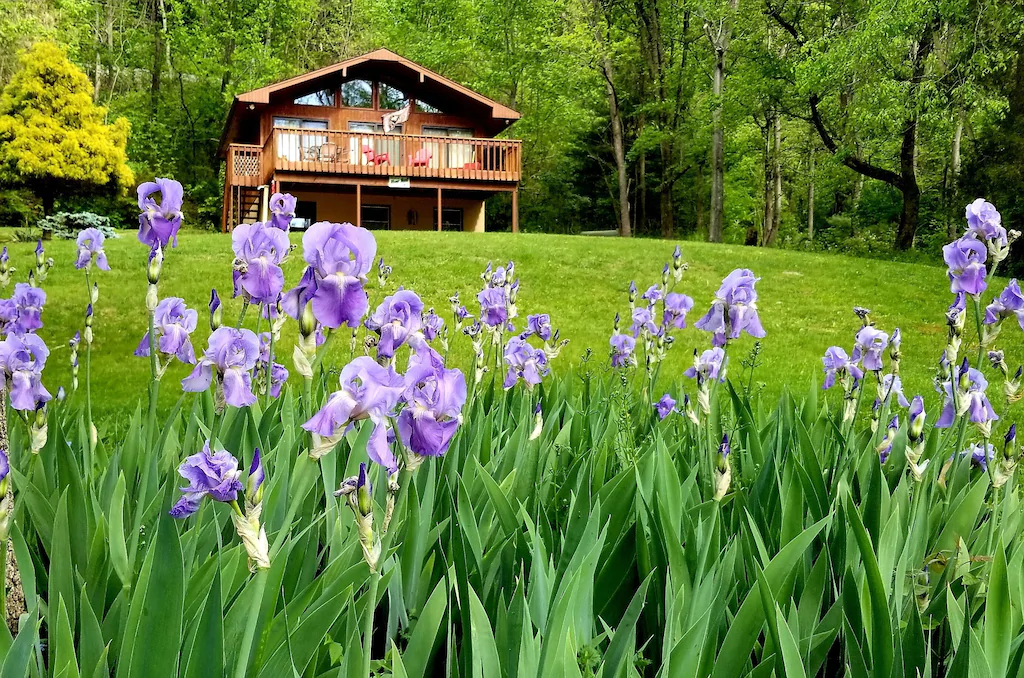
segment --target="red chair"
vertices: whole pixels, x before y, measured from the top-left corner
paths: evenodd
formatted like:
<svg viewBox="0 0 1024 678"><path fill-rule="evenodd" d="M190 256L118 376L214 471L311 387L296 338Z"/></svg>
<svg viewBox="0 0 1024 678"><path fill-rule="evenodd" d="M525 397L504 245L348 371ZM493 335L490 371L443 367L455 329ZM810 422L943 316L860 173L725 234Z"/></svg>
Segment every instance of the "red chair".
<svg viewBox="0 0 1024 678"><path fill-rule="evenodd" d="M409 160L409 164L413 167L424 167L428 166L432 158L432 151L426 148L421 148L413 155L408 156Z"/></svg>
<svg viewBox="0 0 1024 678"><path fill-rule="evenodd" d="M377 154L370 145L364 144L362 147L362 151L366 158L367 164L377 165L384 164L389 162L389 157L388 153Z"/></svg>

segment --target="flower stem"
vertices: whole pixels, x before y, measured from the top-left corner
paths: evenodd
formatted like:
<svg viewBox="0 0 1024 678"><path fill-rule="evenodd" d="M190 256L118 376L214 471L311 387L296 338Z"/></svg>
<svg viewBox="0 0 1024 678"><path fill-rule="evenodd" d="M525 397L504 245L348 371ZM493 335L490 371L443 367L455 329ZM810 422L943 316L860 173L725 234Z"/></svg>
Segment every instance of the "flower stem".
<svg viewBox="0 0 1024 678"><path fill-rule="evenodd" d="M274 362L274 334L273 327L271 327L268 349L268 359L266 367L265 392L265 403L264 412L270 406L272 385L272 369Z"/></svg>
<svg viewBox="0 0 1024 678"><path fill-rule="evenodd" d="M91 472L93 461L94 447L92 406L91 399L91 368L92 338L91 333L89 339L86 343L85 370L86 412L88 431L88 454L85 461L85 469L87 474ZM87 266L85 270L85 276L87 288L87 298L91 304L92 294L92 287L90 277L89 267Z"/></svg>
<svg viewBox="0 0 1024 678"><path fill-rule="evenodd" d="M246 314L250 304L249 298L244 298L242 307L237 323L236 328L240 329L243 325Z"/></svg>
<svg viewBox="0 0 1024 678"><path fill-rule="evenodd" d="M369 588L367 592L367 603L363 621L363 667L360 675L370 676L373 625L378 587L381 576L377 570L370 573L370 581Z"/></svg>
<svg viewBox="0 0 1024 678"><path fill-rule="evenodd" d="M268 570L259 567L254 577L254 590L240 651L234 674L234 678L245 678L257 625L264 591L266 586L268 575Z"/></svg>
<svg viewBox="0 0 1024 678"><path fill-rule="evenodd" d="M981 307L979 298L975 297L973 300L974 304L976 325L977 329L979 346L978 347L978 354L976 364L976 369L981 370L981 365L984 354L983 333Z"/></svg>

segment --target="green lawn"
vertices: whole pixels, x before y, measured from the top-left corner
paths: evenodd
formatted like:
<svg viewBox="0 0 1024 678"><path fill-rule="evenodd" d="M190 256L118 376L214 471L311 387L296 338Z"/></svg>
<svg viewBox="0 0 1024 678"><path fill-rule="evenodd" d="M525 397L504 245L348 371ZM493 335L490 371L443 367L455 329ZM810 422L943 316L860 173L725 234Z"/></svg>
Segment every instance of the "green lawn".
<svg viewBox="0 0 1024 678"><path fill-rule="evenodd" d="M812 378L821 380L820 354L832 343L852 349L852 337L859 324L851 310L854 305L868 306L882 329L903 328L903 377L908 393L933 394L931 378L946 335L944 312L951 298L943 268L747 247L685 243L684 255L690 266L679 289L696 299L690 323L702 315L721 279L735 267L749 267L762 278L758 285L760 314L768 334L755 380L767 383L766 392L775 396L786 384L803 393ZM573 366L588 347L595 349L595 362L605 363L612 320L617 310L628 318L627 286L634 277L641 290L660 279L661 266L671 257L672 244L663 241L540 235L383 232L378 235L379 252L394 269L388 292L403 284L447 316L449 295L458 290L473 313L480 272L488 262L514 260L521 282L520 313L548 312L571 344L555 363L557 371ZM146 250L130 232L106 245L113 271L93 273L101 288L95 325L94 407L99 418L133 408L144 396L149 362L131 355L147 326L144 303ZM217 287L223 297L230 295L232 251L226 235L182 231L178 248L167 253L160 294L180 296L200 311L200 326L192 339L199 354L209 333L206 307L211 287ZM73 269L74 242L51 242L46 252L58 262L44 285L48 295L42 335L53 350L44 383L53 391L71 382L66 341L81 325L87 295L83 272ZM691 327L680 333L659 385L678 389L695 347L706 348L708 335ZM1014 367L1024 356L1020 330L1008 323L999 339ZM32 264L34 244L22 243L9 246L17 280L23 280ZM161 401L168 406L181 395L177 383L188 371L178 364L165 375ZM741 370L739 361L753 344L746 336L731 351L733 377ZM298 249L286 265L288 285L298 280L303 262ZM459 336L453 351L458 362L468 355L467 341ZM241 304L228 299L224 318L233 323ZM348 341L336 342L339 362L347 356ZM371 282L372 306L379 302L383 293ZM293 341L294 323L286 330L285 343ZM246 323L253 328L256 315L251 312Z"/></svg>

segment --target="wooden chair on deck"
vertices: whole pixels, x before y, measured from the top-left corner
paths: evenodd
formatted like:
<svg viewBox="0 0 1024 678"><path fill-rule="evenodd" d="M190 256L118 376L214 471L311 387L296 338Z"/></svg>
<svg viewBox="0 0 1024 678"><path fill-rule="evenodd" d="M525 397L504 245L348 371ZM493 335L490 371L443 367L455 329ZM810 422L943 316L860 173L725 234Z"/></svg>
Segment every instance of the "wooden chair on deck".
<svg viewBox="0 0 1024 678"><path fill-rule="evenodd" d="M432 153L430 149L424 148L420 148L415 154L408 156L409 160L409 164L413 167L424 167L429 166L432 158Z"/></svg>
<svg viewBox="0 0 1024 678"><path fill-rule="evenodd" d="M362 147L362 152L366 158L367 164L378 165L389 163L389 157L388 153L377 154L371 146L365 143Z"/></svg>

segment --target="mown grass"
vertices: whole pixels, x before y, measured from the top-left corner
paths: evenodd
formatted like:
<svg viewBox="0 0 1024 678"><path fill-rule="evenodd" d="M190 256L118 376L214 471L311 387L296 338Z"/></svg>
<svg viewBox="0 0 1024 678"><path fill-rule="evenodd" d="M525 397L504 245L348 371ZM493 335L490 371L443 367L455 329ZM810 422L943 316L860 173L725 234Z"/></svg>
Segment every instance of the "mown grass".
<svg viewBox="0 0 1024 678"><path fill-rule="evenodd" d="M820 355L831 344L850 348L858 322L851 310L855 304L871 308L878 325L888 332L899 325L903 333L903 378L908 393L931 392L934 366L947 338L943 314L951 299L943 268L779 250L684 242L684 256L690 267L678 289L696 299L691 323L702 315L724 275L736 267L748 267L759 276L760 312L767 335L754 379L772 399L787 386L804 393L812 379L820 380ZM547 312L571 343L553 365L559 372L571 368L590 347L597 362L606 363L608 339L616 311L628 318L627 287L634 277L641 290L659 280L662 265L670 259L673 244L664 241L536 235L379 232L379 253L394 270L387 292L402 284L420 294L427 305L448 316L448 297L456 290L473 313L482 270L488 262L514 260L521 281L520 314ZM144 304L146 250L130 232L106 245L113 271L92 273L101 290L97 309L93 366L94 409L99 419L124 418L144 396L149 363L131 355L147 327ZM192 340L200 353L209 333L206 308L211 288L216 287L226 301L225 322L235 322L242 304L230 297L232 253L227 235L182 231L178 248L168 253L160 288L161 296L180 296L200 311L200 325ZM73 269L74 242L47 242L47 254L58 262L44 284L48 297L41 334L53 349L44 382L53 392L71 383L66 341L82 324L87 292L83 272ZM708 335L691 327L681 332L661 375L658 389L681 389L681 371L691 362L693 349L707 347ZM33 262L33 243L20 243L9 246L16 280L24 280ZM168 407L181 395L177 383L188 371L174 364L165 376L160 403ZM1014 367L1024 356L1018 328L1007 325L999 342ZM285 266L289 286L301 274L301 234L292 235L298 247ZM733 378L739 377L741 359L754 345L746 336L731 349ZM451 342L455 362L466 366L468 341L459 336ZM289 323L279 355L289 368L295 323ZM337 363L346 357L351 342L339 339L334 346ZM379 302L383 294L371 280L371 305ZM255 328L255 312L249 312L246 325ZM973 332L973 315L969 313L968 334ZM993 286L996 293L1006 281L998 280Z"/></svg>

